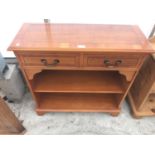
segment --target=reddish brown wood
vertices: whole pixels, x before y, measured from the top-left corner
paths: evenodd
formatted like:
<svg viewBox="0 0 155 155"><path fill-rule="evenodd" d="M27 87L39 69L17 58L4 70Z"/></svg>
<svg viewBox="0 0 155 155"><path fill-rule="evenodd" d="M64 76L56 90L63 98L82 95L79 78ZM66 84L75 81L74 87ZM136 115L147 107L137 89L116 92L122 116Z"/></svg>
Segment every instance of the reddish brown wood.
<svg viewBox="0 0 155 155"><path fill-rule="evenodd" d="M151 93L155 93L155 82L152 87Z"/></svg>
<svg viewBox="0 0 155 155"><path fill-rule="evenodd" d="M155 91L154 87L155 83L155 60L152 58L154 57L149 56L146 60L141 69L133 84L129 93L128 94L129 103L130 103L133 112L133 116L136 117L151 116L155 116Z"/></svg>
<svg viewBox="0 0 155 155"><path fill-rule="evenodd" d="M125 67L132 68L136 68L139 64L141 59L141 55L139 54L132 54L132 55L125 53L119 53L119 55L115 53L106 53L106 52L103 54L92 54L94 53L88 54L84 54L84 66L87 67L101 67L118 68L116 69ZM109 63L107 66L106 63L103 62L105 61L109 61ZM130 56L129 58L128 54L131 55ZM119 62L121 63L116 63Z"/></svg>
<svg viewBox="0 0 155 155"><path fill-rule="evenodd" d="M22 125L20 121L18 120L14 114L9 108L3 99L0 96L0 134L20 134L24 133L25 129Z"/></svg>
<svg viewBox="0 0 155 155"><path fill-rule="evenodd" d="M137 26L123 25L79 24L24 24L8 49L9 50L13 50L16 55L31 92L36 102L36 108L39 115L52 111L71 111L108 112L115 116L119 114L121 105L146 56L153 51L147 40Z"/></svg>
<svg viewBox="0 0 155 155"><path fill-rule="evenodd" d="M35 77L32 82L33 84L33 90L36 92L56 92L81 93L123 93L124 91L123 84L122 86L121 76L118 72L114 72L92 71L55 71L57 70L51 71L47 70L35 75ZM45 81L47 82L42 82Z"/></svg>
<svg viewBox="0 0 155 155"><path fill-rule="evenodd" d="M78 51L99 51L104 52L102 51L125 52L140 52L149 53L153 51L143 34L137 26L123 25L113 25L91 24L23 24L23 25L16 37L13 41L8 50L19 51L26 51L31 53L33 51L37 52L38 51L64 51L68 52L69 51L73 52Z"/></svg>
<svg viewBox="0 0 155 155"><path fill-rule="evenodd" d="M64 112L119 112L117 100L115 99L115 95L107 94L99 94L73 93L66 93L68 94L60 93L41 93L43 94L38 94L39 98L38 99L39 107L37 108L37 112L53 112L57 111Z"/></svg>
<svg viewBox="0 0 155 155"><path fill-rule="evenodd" d="M22 58L22 63L23 61L24 65L31 66L45 66L43 62L42 61L43 59L47 60L47 67L52 67L52 66L53 61L55 60L59 60L59 63L55 65L53 65L55 67L63 66L65 67L69 66L67 67L78 67L80 64L80 58L79 54L74 54L70 53L66 54L64 53L60 54L60 53L58 54L51 54L45 55L47 54L39 55L25 55L24 57L20 57Z"/></svg>

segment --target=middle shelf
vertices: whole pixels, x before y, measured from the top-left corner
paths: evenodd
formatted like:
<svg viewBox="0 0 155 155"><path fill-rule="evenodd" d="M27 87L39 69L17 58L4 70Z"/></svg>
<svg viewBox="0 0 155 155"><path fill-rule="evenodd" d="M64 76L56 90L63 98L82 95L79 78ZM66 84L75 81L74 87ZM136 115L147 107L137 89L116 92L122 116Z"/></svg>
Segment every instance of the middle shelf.
<svg viewBox="0 0 155 155"><path fill-rule="evenodd" d="M104 71L71 71L45 70L40 73L35 75L33 80L32 81L33 90L36 92L57 92L76 93L123 93L124 91L122 79L122 75L121 75L116 71L108 71L110 72Z"/></svg>

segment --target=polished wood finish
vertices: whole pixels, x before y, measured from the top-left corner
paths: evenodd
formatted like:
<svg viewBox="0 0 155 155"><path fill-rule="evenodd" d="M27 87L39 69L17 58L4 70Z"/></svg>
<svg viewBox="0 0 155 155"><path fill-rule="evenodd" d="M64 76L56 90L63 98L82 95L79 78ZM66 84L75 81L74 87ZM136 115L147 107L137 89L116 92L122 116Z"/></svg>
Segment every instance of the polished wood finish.
<svg viewBox="0 0 155 155"><path fill-rule="evenodd" d="M115 95L111 94L96 94L70 93L65 94L63 93L41 93L43 94L38 94L39 96L38 101L39 105L37 109L35 110L38 112L62 111L63 112L119 112L118 105L119 104L115 98Z"/></svg>
<svg viewBox="0 0 155 155"><path fill-rule="evenodd" d="M103 50L108 52L112 51L113 52L124 52L122 53L131 52L129 53L140 52L148 53L152 52L152 48L151 48L143 34L137 26L123 25L113 25L91 24L33 24L25 23L22 27L10 46L8 50L19 51L25 51L30 52L35 51L35 53L39 51L56 51L60 52L64 51L68 52L69 51L73 52L78 51L98 51L103 52Z"/></svg>
<svg viewBox="0 0 155 155"><path fill-rule="evenodd" d="M121 80L121 76L118 72L114 72L92 71L60 71L56 70L52 71L47 70L35 75L35 76L32 82L33 84L33 88L34 92L60 92L85 93L123 93L124 91L123 84L122 86ZM47 82L42 82L42 81L46 81Z"/></svg>
<svg viewBox="0 0 155 155"><path fill-rule="evenodd" d="M36 110L39 115L41 115L47 112L58 111L73 111L104 112L108 112L112 115L115 116L119 114L123 101L137 74L144 60L148 54L153 52L152 48L140 30L137 26L123 25L113 25L91 24L24 24L8 49L14 51L31 92L36 102Z"/></svg>
<svg viewBox="0 0 155 155"><path fill-rule="evenodd" d="M20 121L18 120L14 114L9 108L3 99L0 96L0 134L20 134L24 133L25 129L22 125Z"/></svg>
<svg viewBox="0 0 155 155"><path fill-rule="evenodd" d="M145 116L155 116L155 59L150 55L146 60L141 69L133 84L129 93L128 94L128 99L132 109L133 115L133 116L137 118Z"/></svg>
<svg viewBox="0 0 155 155"><path fill-rule="evenodd" d="M117 69L120 68L126 67L133 68L137 68L137 67L139 64L141 59L141 55L139 54L134 54L130 55L130 56L129 58L128 54L120 53L119 55L114 53L105 53L103 54L85 54L84 57L84 66L91 67L100 67L104 68L102 67L117 68Z"/></svg>
<svg viewBox="0 0 155 155"><path fill-rule="evenodd" d="M80 61L80 56L78 54L74 54L70 53L67 55L63 53L61 54L52 54L44 55L46 54L42 55L27 55L23 57L22 58L22 63L23 61L24 65L31 66L40 66L53 67L51 66L56 67L60 67L58 66L65 67L78 67L80 64L79 59ZM53 64L53 62L56 60L60 61L56 64ZM43 62L43 60L47 61L47 64Z"/></svg>

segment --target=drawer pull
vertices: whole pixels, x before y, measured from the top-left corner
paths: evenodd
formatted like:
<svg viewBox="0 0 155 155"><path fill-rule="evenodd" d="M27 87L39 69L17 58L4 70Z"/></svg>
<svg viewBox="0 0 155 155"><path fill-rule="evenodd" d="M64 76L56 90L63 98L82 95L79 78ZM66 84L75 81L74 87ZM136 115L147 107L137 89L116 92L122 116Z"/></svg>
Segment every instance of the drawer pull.
<svg viewBox="0 0 155 155"><path fill-rule="evenodd" d="M119 66L122 62L122 60L116 60L114 64L110 63L110 60L106 59L105 61L104 59L104 64L108 67L114 67Z"/></svg>
<svg viewBox="0 0 155 155"><path fill-rule="evenodd" d="M119 66L122 62L122 60L117 60L115 63L116 66Z"/></svg>
<svg viewBox="0 0 155 155"><path fill-rule="evenodd" d="M111 65L110 60L107 59L105 60L104 61L105 66L110 67L114 67L114 64L112 64Z"/></svg>
<svg viewBox="0 0 155 155"><path fill-rule="evenodd" d="M107 66L111 65L110 64L110 61L108 60L104 60L104 64Z"/></svg>
<svg viewBox="0 0 155 155"><path fill-rule="evenodd" d="M60 60L56 59L55 58L51 64L48 64L47 60L45 59L41 59L41 63L42 63L46 66L54 66L60 63Z"/></svg>

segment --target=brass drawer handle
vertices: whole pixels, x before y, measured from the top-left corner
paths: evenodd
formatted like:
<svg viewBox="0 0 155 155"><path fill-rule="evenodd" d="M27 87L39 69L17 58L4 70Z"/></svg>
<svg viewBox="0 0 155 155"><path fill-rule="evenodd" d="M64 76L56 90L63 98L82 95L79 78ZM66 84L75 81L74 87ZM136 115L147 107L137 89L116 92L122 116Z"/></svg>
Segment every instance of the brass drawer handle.
<svg viewBox="0 0 155 155"><path fill-rule="evenodd" d="M106 59L104 61L105 66L108 67L114 67L114 65L110 63L110 60Z"/></svg>
<svg viewBox="0 0 155 155"><path fill-rule="evenodd" d="M60 60L56 59L55 58L51 64L48 64L47 60L45 59L41 59L41 63L45 65L46 66L54 66L60 63Z"/></svg>
<svg viewBox="0 0 155 155"><path fill-rule="evenodd" d="M116 60L114 64L110 63L110 60L106 59L105 58L104 63L107 67L116 67L120 65L121 63L122 65L122 60Z"/></svg>
<svg viewBox="0 0 155 155"><path fill-rule="evenodd" d="M110 60L106 59L105 58L104 63L106 66L112 66L114 65L110 63Z"/></svg>
<svg viewBox="0 0 155 155"><path fill-rule="evenodd" d="M122 60L116 60L115 65L118 66L121 64L122 64Z"/></svg>

